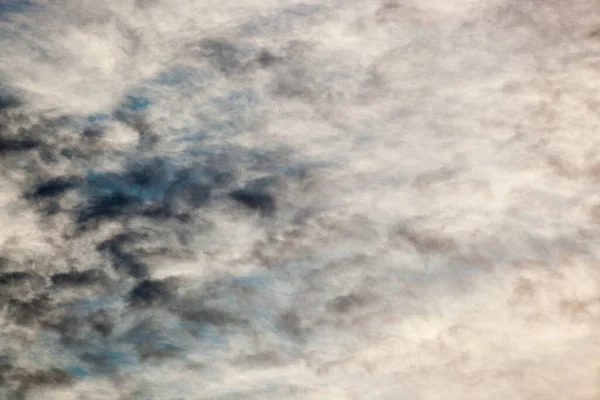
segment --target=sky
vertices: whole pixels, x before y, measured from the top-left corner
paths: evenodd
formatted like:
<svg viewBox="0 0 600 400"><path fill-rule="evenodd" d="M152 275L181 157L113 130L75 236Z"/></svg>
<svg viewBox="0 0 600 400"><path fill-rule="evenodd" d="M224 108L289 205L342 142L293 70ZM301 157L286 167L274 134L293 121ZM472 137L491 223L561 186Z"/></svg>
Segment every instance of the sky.
<svg viewBox="0 0 600 400"><path fill-rule="evenodd" d="M599 399L600 393L600 138L599 134L600 1L594 0L459 0L337 1L123 0L0 1L0 399L231 400L235 399L364 400Z"/></svg>

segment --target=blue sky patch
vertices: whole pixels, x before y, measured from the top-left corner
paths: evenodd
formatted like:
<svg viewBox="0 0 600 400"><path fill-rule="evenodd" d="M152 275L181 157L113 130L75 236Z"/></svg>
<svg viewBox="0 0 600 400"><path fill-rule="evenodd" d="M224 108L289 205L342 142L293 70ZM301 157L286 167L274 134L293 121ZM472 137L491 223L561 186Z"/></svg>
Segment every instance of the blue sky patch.
<svg viewBox="0 0 600 400"><path fill-rule="evenodd" d="M95 114L90 115L85 119L90 123L98 123L106 121L110 117L106 114L102 113L97 113Z"/></svg>
<svg viewBox="0 0 600 400"><path fill-rule="evenodd" d="M151 103L149 99L143 96L135 96L131 95L126 97L123 103L123 107L130 111L141 111L147 109Z"/></svg>

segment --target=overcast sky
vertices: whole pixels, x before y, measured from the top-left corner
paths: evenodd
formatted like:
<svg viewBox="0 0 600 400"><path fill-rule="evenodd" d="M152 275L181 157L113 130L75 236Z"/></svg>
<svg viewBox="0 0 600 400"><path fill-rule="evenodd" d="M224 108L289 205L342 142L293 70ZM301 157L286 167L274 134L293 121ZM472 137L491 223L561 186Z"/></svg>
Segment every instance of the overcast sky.
<svg viewBox="0 0 600 400"><path fill-rule="evenodd" d="M78 0L0 1L0 249L4 262L1 268L0 360L11 366L0 370L0 394L20 393L23 399L458 399L597 399L600 394L600 229L598 76L600 4L596 1L480 0L319 1L255 0Z"/></svg>

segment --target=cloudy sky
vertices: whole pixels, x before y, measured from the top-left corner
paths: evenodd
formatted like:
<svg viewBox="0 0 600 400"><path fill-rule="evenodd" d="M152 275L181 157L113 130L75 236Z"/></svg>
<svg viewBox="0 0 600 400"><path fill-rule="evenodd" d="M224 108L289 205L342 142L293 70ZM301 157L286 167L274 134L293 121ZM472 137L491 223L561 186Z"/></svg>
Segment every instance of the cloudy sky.
<svg viewBox="0 0 600 400"><path fill-rule="evenodd" d="M0 399L169 400L292 399L311 400L409 400L598 399L600 395L600 114L600 2L596 0L407 0L255 1L209 0L0 0Z"/></svg>

